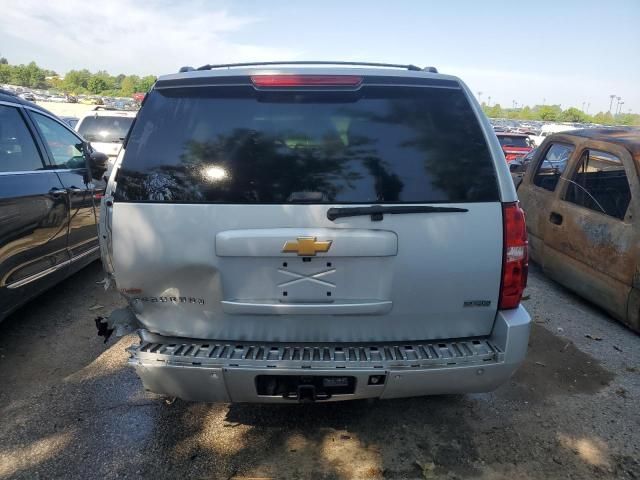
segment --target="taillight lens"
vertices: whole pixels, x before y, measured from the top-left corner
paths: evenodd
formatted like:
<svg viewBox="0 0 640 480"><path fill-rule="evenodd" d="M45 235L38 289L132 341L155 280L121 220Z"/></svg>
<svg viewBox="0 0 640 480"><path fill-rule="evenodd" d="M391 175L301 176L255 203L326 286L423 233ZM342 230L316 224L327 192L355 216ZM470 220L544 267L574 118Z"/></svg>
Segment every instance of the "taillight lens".
<svg viewBox="0 0 640 480"><path fill-rule="evenodd" d="M363 77L350 75L284 75L257 75L251 76L252 83L257 87L301 87L324 86L333 86L356 87L360 85Z"/></svg>
<svg viewBox="0 0 640 480"><path fill-rule="evenodd" d="M499 309L512 309L518 306L527 283L528 267L528 243L524 212L517 203L503 203L503 230L504 234L502 276L499 305Z"/></svg>

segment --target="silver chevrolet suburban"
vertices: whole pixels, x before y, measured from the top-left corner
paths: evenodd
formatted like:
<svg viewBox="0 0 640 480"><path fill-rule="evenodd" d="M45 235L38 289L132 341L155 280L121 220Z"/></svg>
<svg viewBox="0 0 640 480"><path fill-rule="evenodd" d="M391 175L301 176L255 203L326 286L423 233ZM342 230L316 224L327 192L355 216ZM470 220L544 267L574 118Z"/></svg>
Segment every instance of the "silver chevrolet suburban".
<svg viewBox="0 0 640 480"><path fill-rule="evenodd" d="M524 217L500 146L491 127L468 88L458 78L410 65L333 62L271 62L181 68L180 73L160 77L144 102L111 175L102 205L100 240L105 268L129 303L129 309L112 313L104 329L135 325L141 341L130 349L131 361L147 390L188 400L214 402L309 402L491 391L508 379L525 358L531 319L520 303L527 276L527 241Z"/></svg>

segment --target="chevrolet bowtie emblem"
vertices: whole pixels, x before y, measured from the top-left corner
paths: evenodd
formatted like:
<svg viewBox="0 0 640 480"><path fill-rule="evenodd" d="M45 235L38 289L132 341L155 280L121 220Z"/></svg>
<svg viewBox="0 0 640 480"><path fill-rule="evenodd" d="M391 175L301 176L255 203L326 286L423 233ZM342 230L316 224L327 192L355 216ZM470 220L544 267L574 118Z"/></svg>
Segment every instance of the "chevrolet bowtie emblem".
<svg viewBox="0 0 640 480"><path fill-rule="evenodd" d="M322 253L326 252L330 249L332 242L331 240L325 241L317 241L317 237L298 237L296 241L286 241L282 250L283 253L297 253L298 256L315 256L318 252Z"/></svg>

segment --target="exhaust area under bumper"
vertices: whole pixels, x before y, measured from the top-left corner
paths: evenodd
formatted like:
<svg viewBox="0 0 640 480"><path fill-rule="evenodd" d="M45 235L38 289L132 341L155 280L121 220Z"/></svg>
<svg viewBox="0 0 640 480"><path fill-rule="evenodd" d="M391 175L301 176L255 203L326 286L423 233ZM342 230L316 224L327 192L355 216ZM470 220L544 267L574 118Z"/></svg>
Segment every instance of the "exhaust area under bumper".
<svg viewBox="0 0 640 480"><path fill-rule="evenodd" d="M525 358L529 336L530 317L522 306L516 309L498 312L492 333L487 337L400 343L358 344L259 343L185 339L160 336L144 330L140 331L141 343L128 349L131 355L129 363L134 366L146 390L186 400L209 402L242 402L281 403L323 401L336 401L367 398L395 398L439 394L474 393L491 391L509 379Z"/></svg>

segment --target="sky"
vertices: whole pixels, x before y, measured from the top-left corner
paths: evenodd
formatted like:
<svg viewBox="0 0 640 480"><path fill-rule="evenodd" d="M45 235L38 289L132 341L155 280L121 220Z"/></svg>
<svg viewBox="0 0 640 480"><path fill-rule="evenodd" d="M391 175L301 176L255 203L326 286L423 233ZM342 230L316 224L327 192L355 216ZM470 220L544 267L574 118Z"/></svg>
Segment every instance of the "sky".
<svg viewBox="0 0 640 480"><path fill-rule="evenodd" d="M0 0L0 52L11 64L34 62L62 74L71 69L107 70L110 74L162 74L175 72L183 65L197 66L210 63L281 60L330 60L371 61L436 66L440 72L458 75L483 101L508 107L513 105L560 104L564 109L572 106L593 112L609 110L611 93L623 98L622 110L640 113L640 0L542 0L532 1L394 0L327 0L319 1L249 0L221 1L209 0L102 0L95 2L88 0Z"/></svg>

